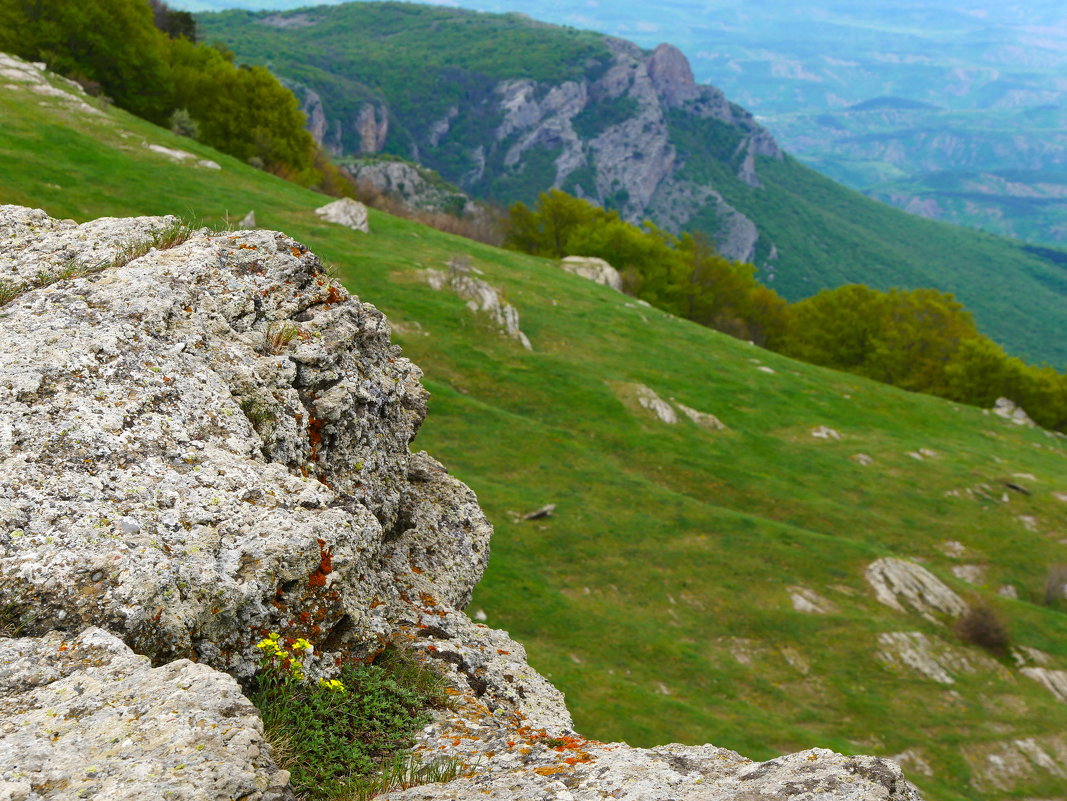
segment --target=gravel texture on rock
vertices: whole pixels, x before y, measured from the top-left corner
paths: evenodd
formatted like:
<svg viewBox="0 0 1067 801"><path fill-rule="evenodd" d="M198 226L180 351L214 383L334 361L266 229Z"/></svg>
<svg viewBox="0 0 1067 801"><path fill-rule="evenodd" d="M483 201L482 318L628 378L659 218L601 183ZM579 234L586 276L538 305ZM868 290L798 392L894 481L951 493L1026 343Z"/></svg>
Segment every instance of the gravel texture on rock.
<svg viewBox="0 0 1067 801"><path fill-rule="evenodd" d="M4 306L0 342L0 595L16 609L28 635L100 625L159 662L189 656L241 677L252 673L258 657L254 644L268 631L307 638L316 646L311 672L330 668L333 654L376 646L391 633L391 621L429 587L440 601L462 606L485 567L491 530L472 492L427 456L407 450L425 415L427 394L419 382L422 373L391 345L385 316L326 277L313 253L280 233L262 231L216 234L203 230L168 250L156 250L84 277L25 292ZM1 207L0 241L18 240L3 258L23 264L97 260L176 222L168 217L60 224L33 210Z"/></svg>
<svg viewBox="0 0 1067 801"><path fill-rule="evenodd" d="M292 797L288 790L289 774L275 768L257 710L241 693L236 680L209 667L182 659L154 669L147 658L138 656L113 635L93 627L72 638L54 632L42 638L0 639L0 799L27 801L92 798L113 801L240 799L247 801L281 801Z"/></svg>

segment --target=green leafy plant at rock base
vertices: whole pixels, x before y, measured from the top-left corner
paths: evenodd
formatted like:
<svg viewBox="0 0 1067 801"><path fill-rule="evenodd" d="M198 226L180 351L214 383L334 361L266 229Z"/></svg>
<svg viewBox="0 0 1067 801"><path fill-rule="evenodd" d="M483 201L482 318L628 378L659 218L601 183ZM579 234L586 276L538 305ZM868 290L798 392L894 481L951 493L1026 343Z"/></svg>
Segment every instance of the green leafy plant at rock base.
<svg viewBox="0 0 1067 801"><path fill-rule="evenodd" d="M266 653L250 698L261 712L266 736L280 765L291 772L291 782L299 797L308 801L361 801L387 790L452 779L459 775L462 766L455 760L436 760L425 763L408 753L417 730L430 721L429 708L448 705L441 678L396 649L389 648L372 663L343 666L338 679L320 679L317 684L305 682L303 657L312 650L307 640L284 641L273 633L258 645Z"/></svg>

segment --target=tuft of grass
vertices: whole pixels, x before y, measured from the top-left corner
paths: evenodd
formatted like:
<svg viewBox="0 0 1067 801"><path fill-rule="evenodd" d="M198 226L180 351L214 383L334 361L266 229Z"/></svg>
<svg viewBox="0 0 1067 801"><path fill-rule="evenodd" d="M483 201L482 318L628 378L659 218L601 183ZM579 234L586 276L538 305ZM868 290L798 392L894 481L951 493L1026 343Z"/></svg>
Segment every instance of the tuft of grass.
<svg viewBox="0 0 1067 801"><path fill-rule="evenodd" d="M240 402L240 408L256 432L261 434L276 421L276 414L267 404L254 397L245 397Z"/></svg>
<svg viewBox="0 0 1067 801"><path fill-rule="evenodd" d="M273 355L281 354L289 344L300 335L299 327L289 322L280 323L274 322L268 327L264 340L263 348L266 353Z"/></svg>
<svg viewBox="0 0 1067 801"><path fill-rule="evenodd" d="M442 704L444 679L395 649L389 649L372 664L349 665L341 669L342 691L296 681L289 672L268 663L257 675L251 698L262 714L266 738L272 745L276 761L291 774L291 784L302 801L361 801L388 790L434 781L446 781L459 775L461 767L455 760L423 762L408 753L417 731L430 720L429 709Z"/></svg>
<svg viewBox="0 0 1067 801"><path fill-rule="evenodd" d="M25 627L25 622L19 612L19 607L14 604L8 604L0 608L0 637L8 637L12 638L20 636Z"/></svg>
<svg viewBox="0 0 1067 801"><path fill-rule="evenodd" d="M17 297L26 290L25 284L18 284L6 281L0 281L0 306L4 305Z"/></svg>
<svg viewBox="0 0 1067 801"><path fill-rule="evenodd" d="M414 755L401 756L381 768L377 774L356 785L347 793L337 797L336 801L367 801L378 795L395 790L401 790L426 784L448 782L464 774L465 770L463 764L455 757L441 758L424 761Z"/></svg>
<svg viewBox="0 0 1067 801"><path fill-rule="evenodd" d="M446 691L448 684L444 676L428 667L417 659L407 650L390 644L376 659L374 664L386 670L400 684L410 687L426 699L430 706L435 708L454 709L455 701Z"/></svg>
<svg viewBox="0 0 1067 801"><path fill-rule="evenodd" d="M152 250L165 250L173 248L185 242L191 234L192 228L181 219L177 219L163 228L155 232L148 238L140 241L127 244L109 263L104 263L95 267L86 269L82 274L93 272L108 268L121 267L147 254Z"/></svg>

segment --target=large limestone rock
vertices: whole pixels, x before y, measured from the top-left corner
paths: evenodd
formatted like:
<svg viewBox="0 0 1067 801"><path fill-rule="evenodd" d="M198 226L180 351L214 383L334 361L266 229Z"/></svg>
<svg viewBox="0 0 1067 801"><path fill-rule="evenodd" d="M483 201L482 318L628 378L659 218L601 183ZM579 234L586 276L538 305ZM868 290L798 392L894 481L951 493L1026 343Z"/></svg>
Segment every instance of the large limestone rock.
<svg viewBox="0 0 1067 801"><path fill-rule="evenodd" d="M0 797L10 801L32 801L97 798L109 801L232 799L275 801L291 797L288 773L275 768L257 709L245 698L233 677L184 659L153 669L147 658L136 655L115 636L93 627L72 638L54 632L42 638L0 639Z"/></svg>
<svg viewBox="0 0 1067 801"><path fill-rule="evenodd" d="M315 209L315 213L325 221L341 225L365 233L369 233L369 213L365 205L350 198L343 198Z"/></svg>
<svg viewBox="0 0 1067 801"><path fill-rule="evenodd" d="M200 230L172 249L152 251L99 272L26 292L5 306L0 341L0 597L19 614L28 635L100 625L159 662L188 657L245 677L258 659L253 645L269 630L307 637L319 653L313 670L331 668L333 653L374 647L423 590L450 605L463 606L486 563L490 528L473 494L428 456L407 450L426 412L420 372L391 345L385 317L323 276L318 258L284 235L262 231L219 235ZM8 242L3 264L14 275L95 261L123 252L122 240L143 241L174 219L103 220L81 226L49 220L40 213L4 206L0 211L0 241Z"/></svg>

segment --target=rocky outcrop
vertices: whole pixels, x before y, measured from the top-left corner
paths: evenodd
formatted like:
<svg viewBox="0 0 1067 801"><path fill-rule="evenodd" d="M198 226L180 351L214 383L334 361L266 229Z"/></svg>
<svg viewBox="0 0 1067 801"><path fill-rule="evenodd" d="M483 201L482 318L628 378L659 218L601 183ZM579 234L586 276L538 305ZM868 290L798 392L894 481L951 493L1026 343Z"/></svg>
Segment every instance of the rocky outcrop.
<svg viewBox="0 0 1067 801"><path fill-rule="evenodd" d="M359 138L359 152L365 154L379 153L383 148L388 137L389 125L388 111L384 106L368 102L362 105L355 121L355 130Z"/></svg>
<svg viewBox="0 0 1067 801"><path fill-rule="evenodd" d="M45 63L28 62L6 53L0 53L0 79L6 83L24 86L31 92L44 98L42 102L58 102L70 109L85 114L100 115L101 111L88 103L88 97L80 85L73 81L47 71Z"/></svg>
<svg viewBox="0 0 1067 801"><path fill-rule="evenodd" d="M518 310L504 300L499 290L474 275L474 268L462 260L453 260L446 271L430 269L426 271L427 281L433 289L440 291L448 288L461 298L467 301L467 308L472 312L484 316L505 335L517 341L527 350L532 350L532 345L526 334L521 330Z"/></svg>
<svg viewBox="0 0 1067 801"><path fill-rule="evenodd" d="M934 681L948 685L954 684L956 675L975 673L979 669L985 672L1007 674L1007 670L985 654L950 645L938 638L930 637L920 632L885 632L879 635L879 645L878 658L893 667L905 668Z"/></svg>
<svg viewBox="0 0 1067 801"><path fill-rule="evenodd" d="M654 50L647 63L647 72L654 88L665 104L671 107L679 107L700 97L701 92L695 81L691 66L682 52L675 46L663 42Z"/></svg>
<svg viewBox="0 0 1067 801"><path fill-rule="evenodd" d="M282 801L290 798L288 772L275 768L257 709L245 697L233 677L182 658L157 669L114 636L95 627L71 638L54 632L42 638L0 639L0 768L0 797L12 801L42 801L46 799L103 798L115 801L139 801L148 797L184 801L240 798L249 801Z"/></svg>
<svg viewBox="0 0 1067 801"><path fill-rule="evenodd" d="M370 159L351 159L345 162L343 169L361 185L368 185L377 191L398 198L407 208L425 211L450 213L456 216L484 214L484 210L467 195L447 183L431 170L406 161L378 157Z"/></svg>
<svg viewBox="0 0 1067 801"><path fill-rule="evenodd" d="M618 211L626 220L637 223L649 218L672 233L682 231L696 218L726 257L753 262L760 233L754 223L725 200L722 189L707 180L707 160L723 162L735 181L760 189L759 159L784 157L773 138L747 111L729 102L718 88L696 83L688 60L677 47L663 43L650 53L625 40L603 37L603 54L590 62L584 78L547 83L521 77L497 80L463 72L466 89L462 102L424 117L409 101L392 109L388 97L379 97L377 77L344 75L344 85L368 97L344 118L331 113L330 102L338 107L353 106L306 87L297 87L314 137L336 153L359 155L379 153L386 147L442 174L467 194L507 202L556 186ZM692 149L693 138L708 140L710 149ZM681 131L695 126L699 133Z"/></svg>
<svg viewBox="0 0 1067 801"><path fill-rule="evenodd" d="M182 231L173 217L102 220L80 226L25 209L0 206L0 237L6 274L33 277L2 309L0 347L0 591L5 619L14 616L25 637L0 641L0 797L28 801L82 797L282 800L289 794L262 738L262 725L233 678L247 678L256 666L255 642L267 632L306 638L315 646L304 665L312 678L330 674L337 663L399 641L444 672L455 703L421 731L417 748L429 758L454 757L471 767L462 779L388 794L393 799L509 798L733 799L797 795L827 801L917 801L918 796L891 761L815 750L758 763L710 745L640 749L591 741L575 733L561 694L528 665L522 645L460 613L486 564L490 527L471 492L428 455L408 450L427 410L419 371L391 345L385 317L324 276L318 259L298 243L276 232Z"/></svg>

